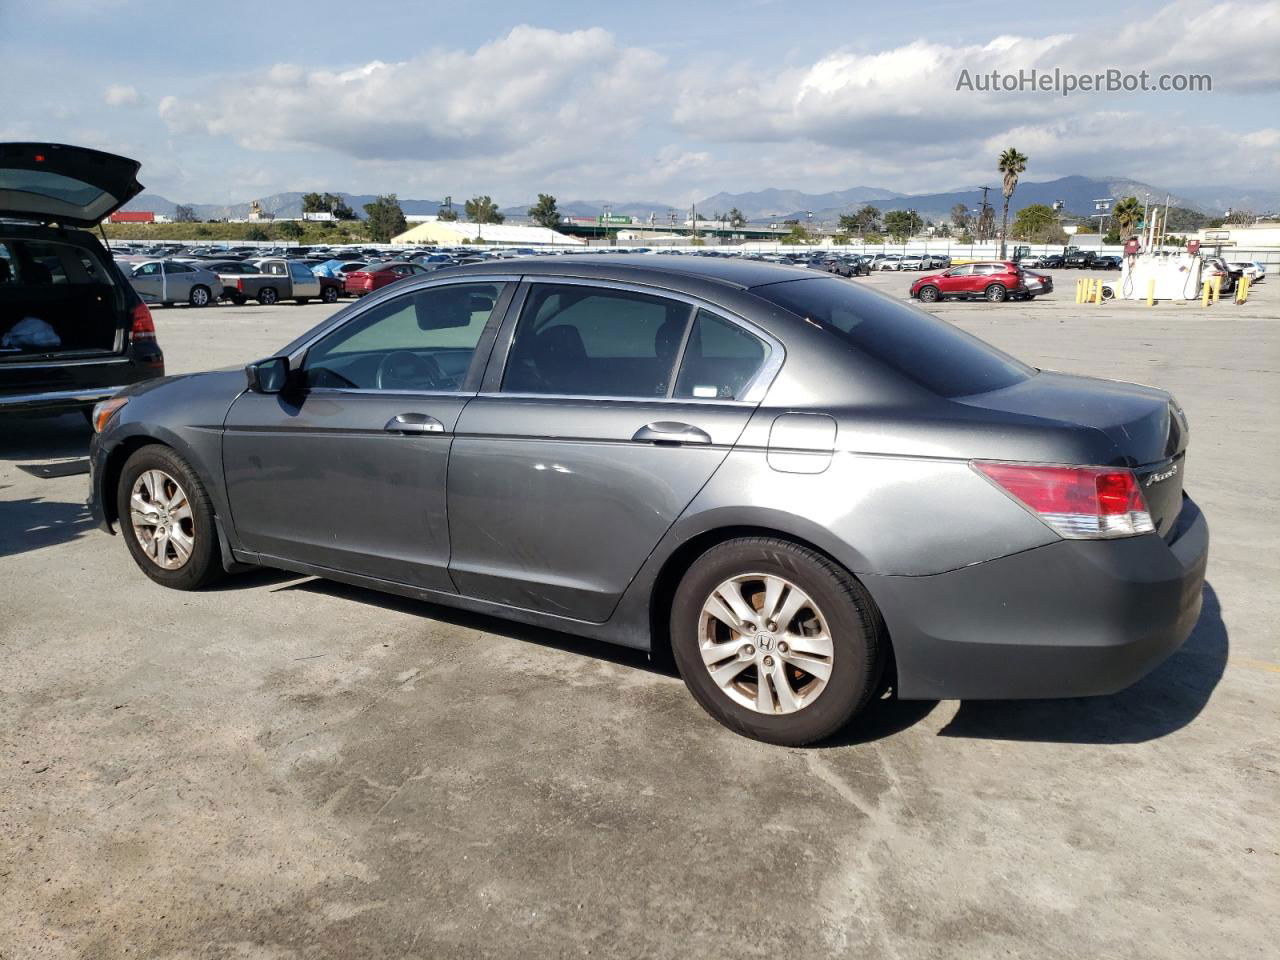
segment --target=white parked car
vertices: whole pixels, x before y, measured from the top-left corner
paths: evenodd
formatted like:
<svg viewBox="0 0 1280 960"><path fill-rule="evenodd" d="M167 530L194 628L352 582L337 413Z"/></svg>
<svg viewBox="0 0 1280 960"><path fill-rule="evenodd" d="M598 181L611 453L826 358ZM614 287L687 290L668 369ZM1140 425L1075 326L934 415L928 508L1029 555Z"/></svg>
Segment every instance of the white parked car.
<svg viewBox="0 0 1280 960"><path fill-rule="evenodd" d="M1266 274L1266 270L1265 265L1257 261L1236 261L1227 263L1229 267L1234 270L1240 270L1243 276L1248 277L1251 283L1255 284L1264 281Z"/></svg>

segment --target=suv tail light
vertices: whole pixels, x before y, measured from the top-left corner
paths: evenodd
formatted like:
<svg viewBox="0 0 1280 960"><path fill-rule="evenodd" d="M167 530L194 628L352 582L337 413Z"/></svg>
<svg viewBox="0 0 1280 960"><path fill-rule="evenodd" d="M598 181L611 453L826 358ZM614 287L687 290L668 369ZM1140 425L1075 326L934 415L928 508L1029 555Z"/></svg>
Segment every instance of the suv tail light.
<svg viewBox="0 0 1280 960"><path fill-rule="evenodd" d="M1062 537L1070 539L1100 539L1132 536L1154 532L1154 525L1137 479L1131 470L1125 468L1034 465L972 460L971 466L1028 509Z"/></svg>
<svg viewBox="0 0 1280 960"><path fill-rule="evenodd" d="M133 310L130 336L133 341L154 341L156 337L155 327L149 308L143 303L138 303Z"/></svg>

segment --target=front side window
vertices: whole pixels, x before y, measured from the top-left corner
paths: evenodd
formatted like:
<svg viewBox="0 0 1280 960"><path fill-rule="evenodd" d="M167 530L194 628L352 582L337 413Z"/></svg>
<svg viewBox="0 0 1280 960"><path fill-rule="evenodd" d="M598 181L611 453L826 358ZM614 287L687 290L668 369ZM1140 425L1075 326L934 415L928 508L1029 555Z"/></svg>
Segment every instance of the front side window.
<svg viewBox="0 0 1280 960"><path fill-rule="evenodd" d="M396 297L363 313L321 339L308 352L304 362L304 381L308 387L396 391L455 391L461 389L483 331L504 284L489 282L439 286Z"/></svg>
<svg viewBox="0 0 1280 960"><path fill-rule="evenodd" d="M680 398L738 400L765 360L768 350L761 340L737 325L706 311L699 310L682 359L674 396Z"/></svg>
<svg viewBox="0 0 1280 960"><path fill-rule="evenodd" d="M518 322L502 386L504 392L584 396L648 398L667 397L692 310L689 304L643 293L573 284L534 283Z"/></svg>

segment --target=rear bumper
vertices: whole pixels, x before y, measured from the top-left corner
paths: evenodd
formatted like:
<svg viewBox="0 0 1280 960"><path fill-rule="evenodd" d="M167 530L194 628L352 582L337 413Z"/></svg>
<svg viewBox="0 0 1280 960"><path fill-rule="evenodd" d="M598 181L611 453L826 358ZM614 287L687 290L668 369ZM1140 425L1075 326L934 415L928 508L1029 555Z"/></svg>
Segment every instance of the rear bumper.
<svg viewBox="0 0 1280 960"><path fill-rule="evenodd" d="M121 389L134 383L164 375L164 360L158 346L142 356L131 353L100 362L73 361L27 366L19 363L0 371L0 387L7 373L14 379L6 392L0 392L0 413L43 413L83 409L114 395ZM27 383L23 384L19 377L27 377ZM39 383L37 377L47 382Z"/></svg>
<svg viewBox="0 0 1280 960"><path fill-rule="evenodd" d="M892 640L897 664L899 695L906 699L1011 699L1071 697L1110 694L1128 687L1173 653L1190 633L1199 617L1208 547L1208 526L1198 507L1188 497L1169 539L1154 535L1106 541L1067 540L935 576L919 577L864 576L862 580L881 608Z"/></svg>

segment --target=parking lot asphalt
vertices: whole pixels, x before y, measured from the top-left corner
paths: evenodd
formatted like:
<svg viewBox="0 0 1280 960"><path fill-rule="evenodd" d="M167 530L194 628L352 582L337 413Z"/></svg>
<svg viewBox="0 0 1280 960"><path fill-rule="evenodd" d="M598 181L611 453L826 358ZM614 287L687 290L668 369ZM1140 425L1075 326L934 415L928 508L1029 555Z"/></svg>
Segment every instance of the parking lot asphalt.
<svg viewBox="0 0 1280 960"><path fill-rule="evenodd" d="M737 737L705 715L677 680L633 652L292 574L250 573L201 594L162 590L136 570L121 540L93 529L85 513L86 476L72 472L88 438L80 416L0 420L0 958L729 957L1273 957L1280 938L1280 830L1277 826L1280 584L1280 280L1256 286L1248 305L1073 304L1075 272L1057 272L1055 296L1030 303L933 305L931 311L1039 366L1155 384L1177 394L1192 424L1186 486L1208 515L1213 537L1203 616L1186 646L1133 689L1106 698L1046 702L879 703L830 744L783 750ZM265 356L332 312L333 307L285 305L156 310L156 324L171 374L227 366ZM903 294L910 277L884 274L855 281Z"/></svg>

